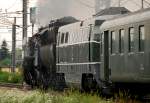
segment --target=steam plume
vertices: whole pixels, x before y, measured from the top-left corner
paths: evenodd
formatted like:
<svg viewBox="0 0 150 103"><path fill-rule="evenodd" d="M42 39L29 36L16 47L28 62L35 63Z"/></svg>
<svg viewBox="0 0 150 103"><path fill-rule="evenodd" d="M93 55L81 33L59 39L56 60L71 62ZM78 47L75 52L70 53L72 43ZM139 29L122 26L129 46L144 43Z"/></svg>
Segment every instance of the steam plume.
<svg viewBox="0 0 150 103"><path fill-rule="evenodd" d="M81 19L81 18L83 19L88 18L88 17L93 15L94 13L94 7L93 9L86 7L85 6L80 4L80 3L76 1L78 0L38 0L37 4L38 10L37 18L39 22L40 25L44 25L49 23L50 20L63 17L66 16L72 16L78 18L76 19ZM91 5L94 5L94 0L93 0L91 4L91 2L86 2ZM91 0L86 0L89 1Z"/></svg>
<svg viewBox="0 0 150 103"><path fill-rule="evenodd" d="M110 7L111 3L112 0L95 0L95 5L96 3L95 7L96 5L95 10L97 12L98 12L103 9L108 8Z"/></svg>

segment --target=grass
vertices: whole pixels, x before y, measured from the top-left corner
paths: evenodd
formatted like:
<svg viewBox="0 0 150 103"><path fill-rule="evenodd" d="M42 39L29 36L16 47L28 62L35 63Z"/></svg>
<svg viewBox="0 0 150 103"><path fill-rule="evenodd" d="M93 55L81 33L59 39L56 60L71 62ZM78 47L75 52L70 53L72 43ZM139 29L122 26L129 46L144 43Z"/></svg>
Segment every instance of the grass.
<svg viewBox="0 0 150 103"><path fill-rule="evenodd" d="M11 73L11 68L0 68L0 71L3 72L7 72ZM19 68L15 68L15 72L19 73L23 72L20 70L23 70Z"/></svg>
<svg viewBox="0 0 150 103"><path fill-rule="evenodd" d="M45 93L38 91L32 91L26 92L15 90L0 90L0 103L114 103L111 100L107 101L102 99L99 97L95 95L82 94L78 92L63 93L55 92L53 91L49 93Z"/></svg>
<svg viewBox="0 0 150 103"><path fill-rule="evenodd" d="M95 94L91 94L81 93L77 91L72 91L58 92L50 90L50 91L46 93L38 90L30 91L20 91L16 89L10 90L4 89L0 89L0 103L138 103L138 102L130 100L122 99L123 98L119 99L113 100L115 99L109 99L107 100Z"/></svg>
<svg viewBox="0 0 150 103"><path fill-rule="evenodd" d="M70 90L62 92L58 92L56 91L50 90L46 93L38 90L32 91L24 91L14 90L0 89L0 103L140 103L134 100L130 99L129 100L128 94L124 93L126 94L118 93L120 94L116 96L116 99L107 99L102 98L96 94L91 93L81 93L78 91L74 90ZM0 72L0 82L11 83L20 83L22 82L22 78L21 74L17 73Z"/></svg>
<svg viewBox="0 0 150 103"><path fill-rule="evenodd" d="M70 91L66 91L68 92L65 92L61 95L54 96L52 99L53 103L113 103L113 101L111 99L109 100L102 99L102 98L95 94L91 94L81 93L77 91L72 91L74 92Z"/></svg>
<svg viewBox="0 0 150 103"><path fill-rule="evenodd" d="M0 82L9 83L21 83L23 79L21 74L17 73L12 73L4 72L0 71Z"/></svg>

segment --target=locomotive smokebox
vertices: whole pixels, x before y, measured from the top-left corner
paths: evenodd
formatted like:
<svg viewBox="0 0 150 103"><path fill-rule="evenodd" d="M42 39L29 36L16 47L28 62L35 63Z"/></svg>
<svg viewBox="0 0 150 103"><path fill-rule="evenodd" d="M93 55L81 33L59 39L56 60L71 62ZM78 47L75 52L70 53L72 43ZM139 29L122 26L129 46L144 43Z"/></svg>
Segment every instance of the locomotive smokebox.
<svg viewBox="0 0 150 103"><path fill-rule="evenodd" d="M52 67L55 62L54 53L53 52L54 48L53 45L48 45L40 47L40 56L42 64L47 68L53 69L55 68L52 68Z"/></svg>

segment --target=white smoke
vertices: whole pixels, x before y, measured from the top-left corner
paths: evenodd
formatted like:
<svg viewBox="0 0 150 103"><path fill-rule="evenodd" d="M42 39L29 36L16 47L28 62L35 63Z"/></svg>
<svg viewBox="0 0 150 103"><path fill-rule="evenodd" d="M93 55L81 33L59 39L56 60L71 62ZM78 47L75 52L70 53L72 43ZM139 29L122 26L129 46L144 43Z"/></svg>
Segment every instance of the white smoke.
<svg viewBox="0 0 150 103"><path fill-rule="evenodd" d="M84 19L90 17L94 14L94 10L96 9L92 8L92 9L85 6L86 5L81 4L78 2L77 1L79 0L38 0L37 5L37 20L39 25L43 25L48 24L50 20L63 17L66 16L72 16L77 18L78 19ZM85 0L89 2L86 2L83 0L86 3L91 5L92 6L94 6L94 0L93 1L87 0ZM91 3L92 1L92 4Z"/></svg>
<svg viewBox="0 0 150 103"><path fill-rule="evenodd" d="M100 11L101 10L108 8L111 6L111 1L113 0L95 0L95 5L96 3L95 8L96 13Z"/></svg>
<svg viewBox="0 0 150 103"><path fill-rule="evenodd" d="M41 26L42 25L49 23L50 20L52 19L59 18L65 16L67 16L69 11L67 10L69 10L68 7L69 9L70 0L38 0L38 5L37 3L38 9L37 18ZM65 2L65 6L64 4Z"/></svg>

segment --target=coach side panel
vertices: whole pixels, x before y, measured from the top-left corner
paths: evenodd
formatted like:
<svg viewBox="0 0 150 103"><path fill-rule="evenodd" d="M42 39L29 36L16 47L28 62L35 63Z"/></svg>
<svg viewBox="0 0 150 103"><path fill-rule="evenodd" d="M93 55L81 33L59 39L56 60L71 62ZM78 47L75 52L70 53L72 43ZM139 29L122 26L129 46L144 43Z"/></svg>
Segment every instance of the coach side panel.
<svg viewBox="0 0 150 103"><path fill-rule="evenodd" d="M133 23L120 26L112 27L107 29L109 32L109 68L111 72L110 75L110 80L113 82L133 83L150 83L150 40L150 34L149 36L150 30L150 20L145 20L147 21L136 22L138 23Z"/></svg>

